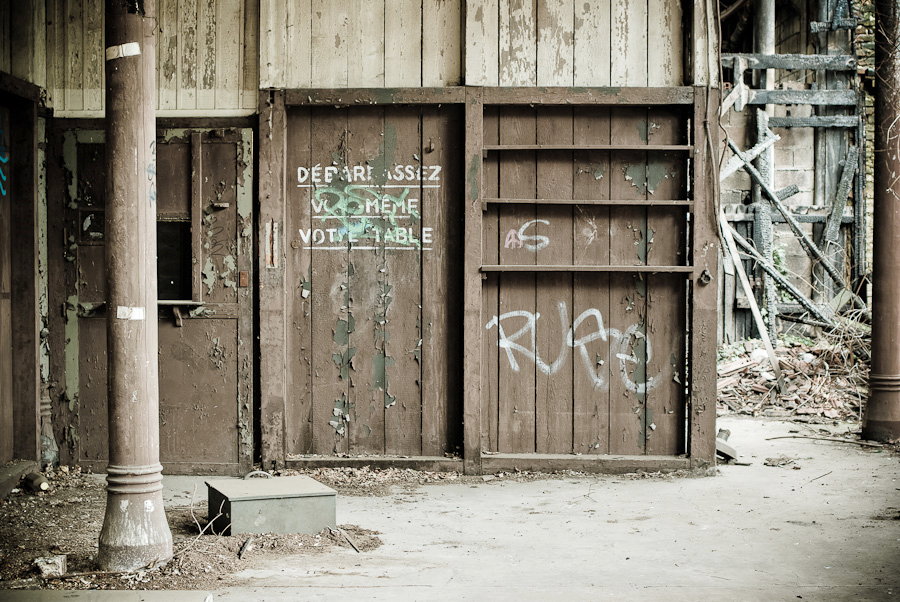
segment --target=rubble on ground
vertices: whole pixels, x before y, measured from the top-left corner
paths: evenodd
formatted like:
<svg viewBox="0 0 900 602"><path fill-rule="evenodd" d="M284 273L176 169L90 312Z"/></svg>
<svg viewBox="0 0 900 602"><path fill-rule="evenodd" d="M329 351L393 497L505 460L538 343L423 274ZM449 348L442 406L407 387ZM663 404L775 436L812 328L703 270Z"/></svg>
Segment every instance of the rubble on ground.
<svg viewBox="0 0 900 602"><path fill-rule="evenodd" d="M733 413L755 416L786 418L807 422L834 421L860 421L864 402L868 395L868 368L869 349L867 340L858 338L851 340L846 339L811 341L798 339L780 344L775 350L784 381L784 391L779 393L776 374L761 341L744 341L724 347L720 350L717 371L717 397L719 414Z"/></svg>

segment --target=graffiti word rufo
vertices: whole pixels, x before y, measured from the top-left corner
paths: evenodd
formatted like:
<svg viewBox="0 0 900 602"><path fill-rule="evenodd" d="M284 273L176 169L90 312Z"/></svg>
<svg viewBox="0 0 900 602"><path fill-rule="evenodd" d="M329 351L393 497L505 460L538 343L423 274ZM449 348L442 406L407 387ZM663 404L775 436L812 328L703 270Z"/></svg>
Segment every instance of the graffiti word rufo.
<svg viewBox="0 0 900 602"><path fill-rule="evenodd" d="M651 343L638 324L633 324L623 332L612 328L605 328L601 312L594 308L585 310L569 326L568 311L565 301L558 304L560 320L563 330L567 330L556 359L548 365L538 354L536 343L537 322L542 315L526 311L511 311L495 317L486 324L486 329L498 328L498 346L506 352L510 367L515 372L520 372L520 367L516 352L535 365L543 374L552 375L559 371L568 359L570 349L576 349L585 370L596 389L607 390L608 384L597 365L604 363L592 357L587 345L597 340L606 341L612 340L610 347L610 357L616 359L620 379L629 391L641 394L653 389L658 383L660 375L649 377L643 376L652 357ZM503 324L517 319L523 320L521 327L511 334L506 331ZM579 329L584 322L588 323L586 332L577 337Z"/></svg>
<svg viewBox="0 0 900 602"><path fill-rule="evenodd" d="M305 249L333 250L374 250L378 249L403 250L430 250L434 242L433 228L421 226L421 205L418 196L410 196L411 191L418 193L422 188L440 188L440 166L399 165L375 175L372 167L362 165L342 167L317 165L309 168L301 167L297 169L298 188L311 188L310 205L313 220L321 222L321 226L300 229L299 234ZM378 183L371 181L374 175L381 176Z"/></svg>

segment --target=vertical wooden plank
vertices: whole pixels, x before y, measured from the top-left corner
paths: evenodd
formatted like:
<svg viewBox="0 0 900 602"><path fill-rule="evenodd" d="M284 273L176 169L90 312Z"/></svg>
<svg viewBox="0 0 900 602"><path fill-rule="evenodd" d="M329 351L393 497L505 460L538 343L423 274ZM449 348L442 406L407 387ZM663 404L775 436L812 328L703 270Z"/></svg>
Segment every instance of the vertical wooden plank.
<svg viewBox="0 0 900 602"><path fill-rule="evenodd" d="M687 374L684 369L686 321L685 278L673 275L654 274L647 277L647 310L646 345L647 349L646 422L646 453L653 455L676 455L684 452L684 388ZM686 216L683 209L674 207L656 207L648 209L647 228L647 263L655 265L683 265L685 261L685 238ZM684 158L662 153L649 153L647 175L648 195L660 199L686 199ZM648 125L648 144L683 144L684 121L670 109L651 109Z"/></svg>
<svg viewBox="0 0 900 602"><path fill-rule="evenodd" d="M40 396L39 349L41 328L37 282L38 255L37 224L37 107L33 104L21 103L10 116L8 152L3 153L9 160L4 167L7 174L6 191L12 202L9 216L11 227L9 243L11 247L10 295L12 316L11 331L15 365L12 376L13 422L16 435L13 450L15 457L38 460L39 456L39 402Z"/></svg>
<svg viewBox="0 0 900 602"><path fill-rule="evenodd" d="M385 269L384 276L386 300L385 354L385 450L387 454L421 455L422 398L421 393L421 308L421 244L409 241L413 237L421 242L421 220L418 215L407 217L397 208L404 193L407 199L417 198L416 206L421 206L422 190L419 178L406 171L403 177L387 181L395 198L393 208L385 208ZM395 165L411 166L420 169L422 153L421 144L421 123L418 107L412 107L385 111L385 141L396 140Z"/></svg>
<svg viewBox="0 0 900 602"><path fill-rule="evenodd" d="M691 243L692 263L695 267L690 293L690 368L691 380L689 384L689 452L693 466L710 466L715 460L716 352L715 331L713 327L717 308L716 287L709 284L704 285L700 277L704 270L711 274L716 274L719 254L714 195L718 161L713 151L708 153L707 137L711 134L704 125L709 118L714 124L720 100L717 91L708 92L704 88L695 87L692 139L695 147L692 178L694 200Z"/></svg>
<svg viewBox="0 0 900 602"><path fill-rule="evenodd" d="M12 9L10 3L3 3L0 7L0 70L7 72L11 71L13 49L13 45L11 27Z"/></svg>
<svg viewBox="0 0 900 602"><path fill-rule="evenodd" d="M287 308L290 320L286 343L287 386L285 408L285 451L289 454L308 454L314 452L312 426L315 419L313 404L313 376L311 371L312 337L311 276L310 251L303 246L304 234L308 236L313 227L312 212L313 189L305 181L302 185L296 176L298 169L311 167L311 132L313 127L310 110L302 108L289 108L287 112L287 135L286 196L288 200L285 239L291 241L287 250L286 283Z"/></svg>
<svg viewBox="0 0 900 602"><path fill-rule="evenodd" d="M46 2L38 0L31 0L34 2L32 11L31 44L32 77L30 81L49 90L49 86L47 77L48 67L47 55L49 46L47 42L48 31L51 27L47 14L48 7Z"/></svg>
<svg viewBox="0 0 900 602"><path fill-rule="evenodd" d="M359 242L350 243L350 312L353 318L349 336L351 348L356 349L350 373L351 383L349 394L352 418L349 425L351 441L350 450L355 453L385 454L385 317L383 308L385 301L385 252L381 236L383 229L380 217L380 200L386 194L396 194L396 189L385 189L385 171L393 160L393 141L385 138L385 109L381 107L366 107L353 110L349 116L349 164L351 169L372 166L372 177L366 175L360 183L354 179L353 186L365 186L354 193L362 200L362 204L350 206L343 212L366 217L348 218L344 223Z"/></svg>
<svg viewBox="0 0 900 602"><path fill-rule="evenodd" d="M498 41L499 27L499 12L500 0L465 0L466 4L465 17L465 69L463 80L466 85L483 86L494 86L499 85L499 68L500 62Z"/></svg>
<svg viewBox="0 0 900 602"><path fill-rule="evenodd" d="M350 43L349 37L349 17L347 5L326 0L312 0L311 64L312 68L311 87L347 87L347 79Z"/></svg>
<svg viewBox="0 0 900 602"><path fill-rule="evenodd" d="M541 453L571 453L573 449L573 363L570 358L571 347L565 343L572 324L573 279L570 273L548 273L537 276L535 311L540 317L535 319L536 355L542 362L536 364L535 378L536 386L536 452ZM531 244L537 265L571 265L573 261L573 206L537 205L534 225L519 232L538 239L523 239L526 248ZM537 156L536 175L537 198L573 199L573 153L569 151L544 151ZM542 144L573 144L573 111L567 107L543 107L537 118L537 143Z"/></svg>
<svg viewBox="0 0 900 602"><path fill-rule="evenodd" d="M428 87L452 86L459 85L462 81L462 0L423 0L423 30L422 85Z"/></svg>
<svg viewBox="0 0 900 602"><path fill-rule="evenodd" d="M260 142L259 221L258 239L261 251L258 256L260 375L260 450L264 467L282 461L284 457L284 427L286 394L285 319L284 229L286 225L284 199L286 117L283 92L271 92L261 91L260 98L259 138Z"/></svg>
<svg viewBox="0 0 900 602"><path fill-rule="evenodd" d="M217 21L220 17L217 0L198 0L197 29L198 48L197 55L197 109L215 109L216 83L216 70L217 58L216 33Z"/></svg>
<svg viewBox="0 0 900 602"><path fill-rule="evenodd" d="M351 34L347 42L350 46L349 52L352 59L347 61L348 76L347 85L351 87L383 87L385 80L385 51L386 13L384 1L373 2L369 0L353 0L350 26ZM386 17L393 20L393 14Z"/></svg>
<svg viewBox="0 0 900 602"><path fill-rule="evenodd" d="M48 88L50 104L56 112L65 106L65 99L62 90L62 84L65 72L64 4L63 0L47 0L47 7L48 11L47 18L47 39L48 51L47 55L48 75Z"/></svg>
<svg viewBox="0 0 900 602"><path fill-rule="evenodd" d="M83 41L83 80L84 110L98 112L103 110L104 102L104 71L105 67L103 42L104 20L104 3L100 0L84 0L83 15L84 34Z"/></svg>
<svg viewBox="0 0 900 602"><path fill-rule="evenodd" d="M574 49L574 83L578 86L610 86L610 80L612 30L611 25L611 0L594 0L590 2L575 2L575 30L573 43Z"/></svg>
<svg viewBox="0 0 900 602"><path fill-rule="evenodd" d="M241 49L241 93L242 97L241 104L242 108L256 110L257 90L261 88L259 74L259 34L260 30L259 13L259 4L255 2L245 2L242 4L243 10L243 41ZM308 23L306 30L308 39Z"/></svg>
<svg viewBox="0 0 900 602"><path fill-rule="evenodd" d="M611 12L612 38L611 57L611 85L646 86L648 74L648 50L647 45L648 25L647 0L612 0Z"/></svg>
<svg viewBox="0 0 900 602"><path fill-rule="evenodd" d="M260 0L259 5L260 32L259 55L259 87L263 89L275 87L294 87L292 76L293 70L301 70L310 66L308 60L304 63L299 43L295 46L294 40L300 40L294 37L302 31L302 19L298 19L296 13L300 12L304 6L308 6L308 2L296 2L286 3L275 0ZM286 56L296 57L296 61L286 62ZM304 38L309 39L308 35Z"/></svg>
<svg viewBox="0 0 900 602"><path fill-rule="evenodd" d="M680 0L648 0L648 85L653 87L678 86L684 85L683 63L682 12Z"/></svg>
<svg viewBox="0 0 900 602"><path fill-rule="evenodd" d="M243 29L242 24L242 12L243 0L217 0L216 5L216 23L214 39L215 53L214 90L215 88L214 105L216 109L239 109L241 105L241 83L240 76L243 66L241 54Z"/></svg>
<svg viewBox="0 0 900 602"><path fill-rule="evenodd" d="M644 422L645 418L644 393L639 387L646 379L644 333L646 313L646 281L641 274L618 273L610 275L610 305L609 326L611 330L610 374L610 454L642 454L644 450ZM610 209L610 263L616 265L634 265L646 263L646 208L634 207L615 207ZM626 200L646 200L646 152L629 151L612 153L610 171L610 194L612 198ZM612 111L610 139L622 144L647 144L647 110L640 108L617 108Z"/></svg>
<svg viewBox="0 0 900 602"><path fill-rule="evenodd" d="M158 89L157 106L158 110L172 110L177 108L177 76L179 32L178 27L178 0L159 0L158 12L160 29L157 47L157 73Z"/></svg>
<svg viewBox="0 0 900 602"><path fill-rule="evenodd" d="M500 61L499 86L533 86L537 84L537 47L537 0L500 0L499 23L499 57Z"/></svg>
<svg viewBox="0 0 900 602"><path fill-rule="evenodd" d="M459 327L464 322L458 283L462 281L463 252L458 225L463 217L463 208L458 201L463 195L460 189L463 173L458 149L464 146L460 130L462 112L454 108L423 108L422 136L423 160L428 175L424 182L423 190L421 207L422 221L422 363L423 455L439 456L457 451L455 445L460 441L462 416L460 367L463 347ZM441 167L441 172L435 172L435 167Z"/></svg>
<svg viewBox="0 0 900 602"><path fill-rule="evenodd" d="M13 417L13 376L12 361L13 353L11 311L11 273L12 269L11 252L11 202L9 190L5 185L0 195L0 461L6 462L13 459L15 431ZM5 107L0 110L0 157L8 160L10 156L9 133L9 112ZM4 166L3 170L9 184L14 175L9 173L9 169Z"/></svg>
<svg viewBox="0 0 900 602"><path fill-rule="evenodd" d="M321 245L312 244L311 255L312 351L313 396L314 414L313 432L315 453L323 454L346 453L350 447L347 427L349 379L352 355L349 339L342 336L349 324L349 308L348 251L344 245L324 241ZM347 109L318 108L313 110L312 120L317 126L312 128L310 165L331 166L337 156L339 163L346 164ZM318 191L332 188L333 179L314 185L316 198L322 198Z"/></svg>
<svg viewBox="0 0 900 602"><path fill-rule="evenodd" d="M574 453L604 454L609 452L610 379L613 375L611 368L615 359L611 353L612 340L608 331L610 315L610 274L574 274L572 317L573 321L573 359ZM610 263L610 207L578 205L574 209L574 265L605 265ZM610 153L606 151L584 151L575 154L574 197L578 199L609 199L612 174L610 170ZM578 144L610 144L610 108L585 107L575 109L574 124L574 142Z"/></svg>
<svg viewBox="0 0 900 602"><path fill-rule="evenodd" d="M17 11L10 11L10 3L4 3L0 8L0 52L8 54L8 63L4 68L0 60L0 68L14 76L34 83L32 61L35 51L35 34L32 13L38 10L38 2L34 0L20 0Z"/></svg>
<svg viewBox="0 0 900 602"><path fill-rule="evenodd" d="M494 452L498 451L499 403L499 365L501 351L499 345L499 328L483 328L499 316L499 273L489 273L480 282L482 286L482 311L481 318L482 358L481 367L482 440L483 450ZM480 215L482 222L482 260L484 264L499 264L500 240L499 205L490 205ZM490 153L482 162L483 177L481 189L485 198L499 198L500 177L499 172L500 153ZM485 107L483 119L483 144L499 144L500 136L499 107Z"/></svg>
<svg viewBox="0 0 900 602"><path fill-rule="evenodd" d="M505 348L500 358L500 382L499 393L500 405L499 440L500 452L535 452L536 357ZM499 324L493 325L511 335L527 325L533 330L535 318L535 273L512 273L500 275ZM519 232L535 218L535 205L511 205L500 209L500 237L503 242L500 252L500 264L535 264L536 255L520 239ZM508 151L500 156L500 183L499 192L501 197L534 199L536 194L536 157L534 151ZM502 108L500 115L500 144L536 144L536 118L534 109L527 107ZM527 339L518 344L528 347Z"/></svg>
<svg viewBox="0 0 900 602"><path fill-rule="evenodd" d="M279 58L270 58L271 64L279 66L272 74L272 81L280 83L275 84L293 88L309 87L311 83L312 69L311 59L312 45L311 41L312 15L312 0L301 0L288 3L272 2L280 6L272 11L274 19L280 19L281 26L287 30L280 29L273 39L267 39L265 45L270 48L286 37L286 46L274 46L270 51L277 54ZM278 25L274 23L268 27L274 28ZM288 52L282 52L283 47Z"/></svg>
<svg viewBox="0 0 900 602"><path fill-rule="evenodd" d="M536 80L538 86L571 86L574 81L574 61L575 6L576 0L557 0L552 2L538 2L537 17L537 71Z"/></svg>
<svg viewBox="0 0 900 602"><path fill-rule="evenodd" d="M83 85L84 81L83 62L83 42L84 36L83 25L83 0L65 0L65 76L64 83L65 107L67 111L80 111L84 109Z"/></svg>
<svg viewBox="0 0 900 602"><path fill-rule="evenodd" d="M385 3L385 10L389 11L385 18L384 37L384 85L389 87L412 86L422 86L422 0L395 0L390 3Z"/></svg>
<svg viewBox="0 0 900 602"><path fill-rule="evenodd" d="M478 348L476 341L482 341L482 283L480 270L482 263L482 189L482 148L484 142L482 92L481 88L469 87L466 91L465 120L465 183L464 188L465 210L464 265L464 302L463 343L465 351L463 357L464 417L464 469L467 474L477 474L481 472L481 458L482 442L481 435L482 373L481 354L474 352Z"/></svg>
<svg viewBox="0 0 900 602"><path fill-rule="evenodd" d="M177 97L177 108L187 110L197 108L198 60L198 23L197 0L178 0L179 34L180 38L179 47L177 84L178 88Z"/></svg>

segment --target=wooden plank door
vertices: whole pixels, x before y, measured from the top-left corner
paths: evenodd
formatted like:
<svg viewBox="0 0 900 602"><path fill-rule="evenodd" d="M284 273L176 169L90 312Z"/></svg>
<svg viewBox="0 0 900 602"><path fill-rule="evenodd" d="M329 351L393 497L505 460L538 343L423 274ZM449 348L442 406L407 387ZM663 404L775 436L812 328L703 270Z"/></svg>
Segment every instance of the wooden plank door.
<svg viewBox="0 0 900 602"><path fill-rule="evenodd" d="M564 454L677 456L686 453L686 348L688 333L688 216L691 203L688 185L688 107L634 105L574 107L507 104L483 107L481 246L482 280L481 450L494 454Z"/></svg>
<svg viewBox="0 0 900 602"><path fill-rule="evenodd" d="M160 131L157 137L157 231L160 398L160 455L167 472L204 473L237 473L250 465L252 457L252 389L253 385L252 336L252 132L248 130L183 130ZM102 132L69 131L64 140L64 166L70 174L68 226L70 265L67 281L66 394L76 415L74 425L78 461L97 470L104 468L107 451L106 354L104 236L104 149Z"/></svg>
<svg viewBox="0 0 900 602"><path fill-rule="evenodd" d="M285 123L286 136L284 218L285 397L283 401L266 396L261 407L264 460L301 460L304 455L362 454L440 457L461 451L461 334L455 326L462 321L458 284L461 278L462 248L460 237L462 165L458 151L462 137L461 111L457 107L375 106L346 108L322 107L287 107ZM273 241L262 276L279 271L281 255ZM275 220L263 223L263 236L278 240ZM262 340L263 362L276 352L268 340ZM270 323L264 315L261 331L267 334ZM260 294L275 295L278 291L262 290ZM275 371L262 378L275 378Z"/></svg>

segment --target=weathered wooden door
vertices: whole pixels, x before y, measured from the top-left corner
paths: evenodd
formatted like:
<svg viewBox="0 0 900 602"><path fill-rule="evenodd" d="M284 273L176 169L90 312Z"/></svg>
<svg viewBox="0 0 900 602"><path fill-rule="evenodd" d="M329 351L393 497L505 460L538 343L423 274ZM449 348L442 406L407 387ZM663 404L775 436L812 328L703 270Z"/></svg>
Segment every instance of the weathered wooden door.
<svg viewBox="0 0 900 602"><path fill-rule="evenodd" d="M265 457L294 459L303 454L366 454L440 457L461 450L461 262L462 115L458 107L290 107L286 111L284 252L278 246L280 221L263 221L265 261L261 280L276 288L267 272L283 273L286 378L283 405L278 408L266 394L261 419ZM269 320L263 308L261 342L265 363L282 349L271 349L279 320ZM262 370L263 388L275 383L281 372ZM263 290L264 294L281 303L278 290Z"/></svg>
<svg viewBox="0 0 900 602"><path fill-rule="evenodd" d="M9 461L13 456L14 428L13 412L12 367L13 358L11 300L11 228L10 173L8 168L10 156L9 149L9 110L0 106L0 462Z"/></svg>
<svg viewBox="0 0 900 602"><path fill-rule="evenodd" d="M161 460L167 472L237 472L250 464L252 456L252 212L252 132L248 130L182 130L161 130L156 141L157 169L158 313L151 314L159 323L160 412ZM102 132L67 131L64 140L64 165L69 174L68 251L70 270L67 277L66 376L65 390L75 417L70 425L79 463L102 470L107 456L106 354L104 243L104 149Z"/></svg>
<svg viewBox="0 0 900 602"><path fill-rule="evenodd" d="M682 93L681 106L641 105L641 101L619 102L610 90L611 106L528 106L513 95L497 95L497 105L484 104L481 150L483 154L481 273L486 275L482 290L480 418L480 451L495 454L568 454L677 456L687 452L687 389L688 301L691 274L689 233L692 202L689 184L691 93Z"/></svg>

